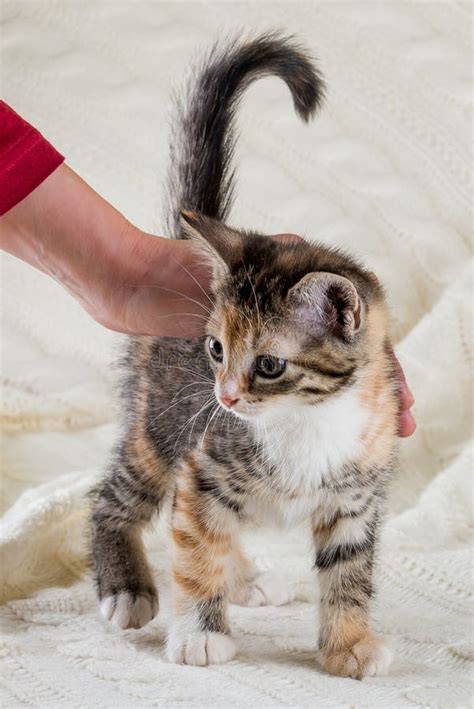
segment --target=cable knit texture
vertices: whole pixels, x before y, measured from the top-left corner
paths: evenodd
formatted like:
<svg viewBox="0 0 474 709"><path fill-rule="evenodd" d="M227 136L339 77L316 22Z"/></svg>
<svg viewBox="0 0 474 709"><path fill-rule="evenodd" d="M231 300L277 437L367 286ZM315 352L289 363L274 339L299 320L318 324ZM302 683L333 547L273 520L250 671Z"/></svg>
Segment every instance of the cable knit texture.
<svg viewBox="0 0 474 709"><path fill-rule="evenodd" d="M3 87L5 100L41 131L67 156L69 164L139 226L161 232L160 197L165 173L170 90L181 80L193 56L224 33L280 28L294 33L318 55L329 86L326 108L307 128L296 120L286 87L273 78L250 87L239 115L238 196L230 222L268 232L293 231L347 248L361 256L386 284L392 308L394 340L417 400L418 434L402 444L401 468L392 490L389 513L379 554L377 620L397 657L388 675L359 682L328 676L315 666L316 618L309 537L304 528L285 533L264 530L248 535L247 548L263 570L275 566L297 584L297 601L281 608L236 608L231 609L232 627L240 648L236 659L227 665L202 668L171 665L165 660L166 592L158 618L141 631L118 632L100 620L90 578L86 575L84 494L99 474L115 434L113 359L121 339L96 326L56 283L9 257L3 259L4 394L2 404L4 481L2 501L4 517L0 527L4 706L77 707L215 706L220 707L466 707L470 705L471 567L469 551L472 493L470 472L471 230L470 98L471 4L464 2L303 3L17 2L3 2ZM164 576L158 529L146 538L157 574Z"/></svg>

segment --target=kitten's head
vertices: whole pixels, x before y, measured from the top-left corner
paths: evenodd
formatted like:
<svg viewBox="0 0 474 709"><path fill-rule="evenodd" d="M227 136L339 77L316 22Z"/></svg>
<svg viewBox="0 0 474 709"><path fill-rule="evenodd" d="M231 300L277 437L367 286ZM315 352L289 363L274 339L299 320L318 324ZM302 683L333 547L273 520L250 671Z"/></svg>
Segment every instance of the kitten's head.
<svg viewBox="0 0 474 709"><path fill-rule="evenodd" d="M335 395L356 381L358 372L383 345L386 335L386 321L383 292L374 275L359 267L352 259L337 251L301 240L286 242L258 234L235 231L212 219L190 212L182 212L182 224L185 235L193 240L213 268L213 307L207 327L206 349L214 370L216 398L224 408L245 419L267 415L292 405L315 405Z"/></svg>

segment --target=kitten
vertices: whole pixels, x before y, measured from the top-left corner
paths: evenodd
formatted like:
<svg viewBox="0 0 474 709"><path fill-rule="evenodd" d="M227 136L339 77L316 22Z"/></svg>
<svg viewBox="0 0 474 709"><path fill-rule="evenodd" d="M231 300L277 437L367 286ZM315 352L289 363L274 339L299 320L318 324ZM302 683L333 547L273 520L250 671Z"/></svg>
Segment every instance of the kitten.
<svg viewBox="0 0 474 709"><path fill-rule="evenodd" d="M291 40L268 34L251 41L215 48L205 60L179 109L179 131L172 142L171 229L176 238L189 238L213 268L212 297L209 301L206 339L196 341L147 337L131 338L125 360L126 374L123 391L124 432L107 474L95 491L92 519L92 557L102 615L120 628L139 628L152 619L158 610L158 596L141 541L142 530L154 514L166 509L170 516L173 616L167 644L168 656L173 662L200 665L228 661L236 653L225 614L228 601L245 605L281 604L293 599L290 590L269 575L258 575L239 547L239 529L249 523L295 524L310 519L320 586L320 658L326 671L357 678L386 671L391 657L382 640L370 630L369 610L373 591L373 564L385 491L395 460L398 405L387 331L387 316L383 292L376 278L341 251L301 240L286 242L252 232L238 231L223 224L232 200L233 176L230 164L234 146L234 113L242 91L257 77L275 74L288 84L297 113L307 121L322 103L324 83L316 67Z"/></svg>

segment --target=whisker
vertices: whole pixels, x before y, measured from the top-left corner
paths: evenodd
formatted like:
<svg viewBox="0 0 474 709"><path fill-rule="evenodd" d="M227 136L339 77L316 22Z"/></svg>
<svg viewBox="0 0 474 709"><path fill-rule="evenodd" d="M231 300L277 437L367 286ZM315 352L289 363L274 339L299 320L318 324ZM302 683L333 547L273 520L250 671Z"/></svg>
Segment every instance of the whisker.
<svg viewBox="0 0 474 709"><path fill-rule="evenodd" d="M208 420L205 428L201 438L201 449L203 446L204 442L207 431L211 422L221 406L218 402L215 407L211 412L210 417Z"/></svg>
<svg viewBox="0 0 474 709"><path fill-rule="evenodd" d="M195 415L196 417L193 423L189 436L189 441L191 441L191 438L193 434L197 419L197 415ZM206 407L212 404L215 399L214 395L213 397L212 395L209 399ZM197 413L199 414L203 410L201 407L201 410Z"/></svg>
<svg viewBox="0 0 474 709"><path fill-rule="evenodd" d="M183 390L192 386L203 386L199 383L195 382L190 382L192 383L187 384L180 389L175 395L171 401L171 403L179 396ZM199 392L204 390L200 389Z"/></svg>
<svg viewBox="0 0 474 709"><path fill-rule="evenodd" d="M178 443L181 436L189 425L193 422L192 428L188 440L188 445L190 444L196 421L199 416L207 407L211 406L214 400L214 396L210 396L204 403L197 412L190 417L182 427L178 433L173 450L173 455L175 454ZM170 437L166 440L168 441Z"/></svg>
<svg viewBox="0 0 474 709"><path fill-rule="evenodd" d="M244 265L245 272L248 280L251 286L253 292L256 308L258 322L260 326L261 320L260 313L257 296L253 282L251 279L247 269Z"/></svg>
<svg viewBox="0 0 474 709"><path fill-rule="evenodd" d="M212 402L211 396L203 405L198 412L189 418L181 428L178 433L178 436L175 442L173 449L173 456L175 453L177 444L181 435L189 424L193 419L193 418L198 416L201 411L208 405ZM164 443L167 443L175 434L174 430L167 438Z"/></svg>
<svg viewBox="0 0 474 709"><path fill-rule="evenodd" d="M150 424L155 424L158 419L160 418L172 408L185 401L207 391L207 389L203 389L198 392L188 395L171 404L163 411L157 416L150 420Z"/></svg>
<svg viewBox="0 0 474 709"><path fill-rule="evenodd" d="M169 365L165 364L164 367L168 369L177 369L183 372L186 372L194 375L199 377L203 380L214 384L214 380L211 378L206 376L200 372L198 372L195 370L176 365Z"/></svg>
<svg viewBox="0 0 474 709"><path fill-rule="evenodd" d="M182 292L167 288L160 286L155 287L177 295L181 295L184 299L194 303L200 307L208 313L208 315L211 315L212 311L202 303L199 301Z"/></svg>
<svg viewBox="0 0 474 709"><path fill-rule="evenodd" d="M187 316L196 317L201 319L207 322L209 318L200 314L178 311L176 312L172 312L172 313L155 316L157 319L161 319L170 317L183 316L181 315Z"/></svg>
<svg viewBox="0 0 474 709"><path fill-rule="evenodd" d="M162 286L156 285L141 285L143 284L133 286L130 284L126 284L136 288L143 288L158 289L180 296L184 299L194 303L204 310L210 315L212 311L199 301L182 292Z"/></svg>
<svg viewBox="0 0 474 709"><path fill-rule="evenodd" d="M193 274L181 263L173 259L177 264L180 267L189 275L209 301L210 302L212 306L214 306L214 302L206 291Z"/></svg>

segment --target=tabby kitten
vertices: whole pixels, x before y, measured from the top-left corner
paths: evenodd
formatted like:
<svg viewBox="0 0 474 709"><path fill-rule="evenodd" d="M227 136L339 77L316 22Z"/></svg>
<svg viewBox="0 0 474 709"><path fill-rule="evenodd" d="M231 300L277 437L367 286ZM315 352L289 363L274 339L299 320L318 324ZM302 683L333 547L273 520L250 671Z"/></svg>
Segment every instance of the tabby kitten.
<svg viewBox="0 0 474 709"><path fill-rule="evenodd" d="M132 338L128 346L123 394L124 431L107 474L95 491L92 519L92 556L102 616L121 628L139 628L151 620L158 610L158 596L141 541L142 530L155 513L168 510L172 571L173 617L166 646L171 661L199 665L229 661L236 651L228 627L226 608L228 601L245 605L281 604L293 600L290 590L270 575L258 575L240 549L239 530L248 523L294 524L310 519L320 586L320 658L325 670L338 675L359 678L386 670L391 657L382 640L370 630L369 610L373 589L372 570L385 490L395 459L398 402L391 359L388 353L387 315L383 292L375 277L340 251L304 241L281 241L253 232L238 231L223 224L232 200L233 176L230 164L234 146L233 124L236 106L245 86L263 75L277 75L288 84L297 113L307 121L320 105L325 85L316 67L292 41L273 34L212 50L189 88L187 101L179 103L179 133L173 138L170 225L175 237L193 239L197 253L213 266L213 282L205 340Z"/></svg>

